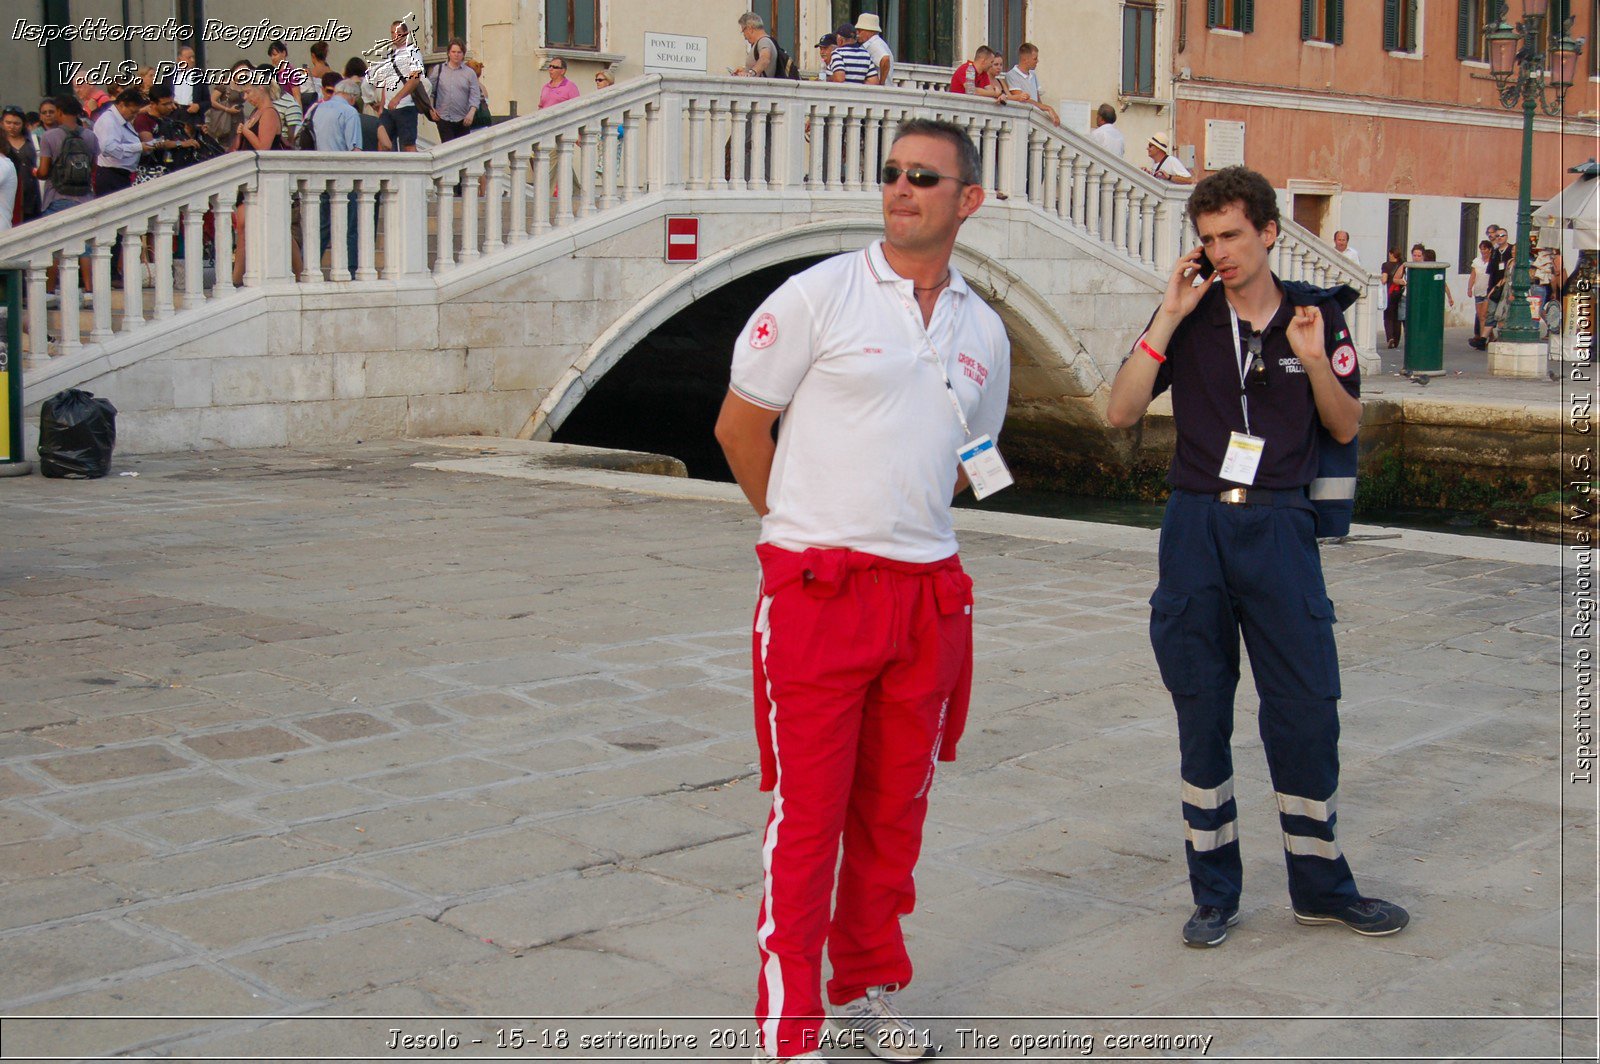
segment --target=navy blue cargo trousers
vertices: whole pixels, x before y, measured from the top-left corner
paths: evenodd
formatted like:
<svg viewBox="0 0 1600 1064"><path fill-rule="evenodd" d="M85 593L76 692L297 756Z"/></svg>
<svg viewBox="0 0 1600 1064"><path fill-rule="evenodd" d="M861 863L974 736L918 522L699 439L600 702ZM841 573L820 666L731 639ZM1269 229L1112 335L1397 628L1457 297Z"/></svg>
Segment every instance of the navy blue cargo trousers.
<svg viewBox="0 0 1600 1064"><path fill-rule="evenodd" d="M1304 491L1250 491L1271 504L1229 504L1212 495L1175 490L1167 504L1160 537L1158 585L1152 597L1151 639L1163 681L1175 702L1180 742L1185 847L1194 902L1226 909L1238 906L1242 883L1231 747L1235 693L1239 677L1239 636L1242 631L1260 701L1260 730L1279 810L1292 904L1300 912L1330 912L1359 900L1356 885L1335 838L1340 688L1331 603L1326 592L1315 534L1315 512Z"/></svg>

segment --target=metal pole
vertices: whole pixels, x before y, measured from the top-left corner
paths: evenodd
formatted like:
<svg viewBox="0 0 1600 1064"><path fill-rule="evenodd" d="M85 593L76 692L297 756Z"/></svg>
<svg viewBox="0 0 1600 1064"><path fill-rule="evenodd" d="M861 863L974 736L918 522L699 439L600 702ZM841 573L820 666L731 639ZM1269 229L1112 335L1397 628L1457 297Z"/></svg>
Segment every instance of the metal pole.
<svg viewBox="0 0 1600 1064"><path fill-rule="evenodd" d="M1511 284L1512 302L1505 325L1498 334L1503 342L1536 343L1540 340L1539 328L1532 315L1527 298L1530 280L1532 210L1530 197L1531 189L1534 116L1540 89L1534 67L1534 61L1531 57L1525 60L1521 72L1521 88L1524 117L1519 198L1518 229L1514 270ZM1528 50L1532 51L1537 47L1529 43ZM1531 32L1539 31L1536 24Z"/></svg>

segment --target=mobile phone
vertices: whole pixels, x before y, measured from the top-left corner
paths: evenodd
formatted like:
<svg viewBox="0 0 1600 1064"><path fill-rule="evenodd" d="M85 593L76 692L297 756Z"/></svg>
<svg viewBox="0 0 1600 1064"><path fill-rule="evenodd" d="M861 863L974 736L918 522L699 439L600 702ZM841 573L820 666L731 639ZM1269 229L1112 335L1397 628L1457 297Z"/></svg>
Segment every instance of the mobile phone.
<svg viewBox="0 0 1600 1064"><path fill-rule="evenodd" d="M1203 280L1207 279L1215 272L1214 267L1209 258L1206 252L1202 248L1198 264L1198 279Z"/></svg>

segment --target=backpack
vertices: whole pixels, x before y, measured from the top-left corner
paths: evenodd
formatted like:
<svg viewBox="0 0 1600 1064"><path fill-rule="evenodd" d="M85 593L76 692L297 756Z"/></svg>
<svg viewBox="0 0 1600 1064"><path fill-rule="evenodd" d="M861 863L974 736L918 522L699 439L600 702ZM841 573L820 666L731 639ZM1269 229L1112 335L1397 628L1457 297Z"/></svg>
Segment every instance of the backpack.
<svg viewBox="0 0 1600 1064"><path fill-rule="evenodd" d="M781 44L774 37L768 36L763 39L771 42L775 52L775 62L773 72L768 76L776 78L800 81L800 72L797 64L792 56L784 50Z"/></svg>
<svg viewBox="0 0 1600 1064"><path fill-rule="evenodd" d="M53 160L48 179L58 195L76 198L89 195L91 191L91 180L94 158L79 129L68 130L58 158Z"/></svg>

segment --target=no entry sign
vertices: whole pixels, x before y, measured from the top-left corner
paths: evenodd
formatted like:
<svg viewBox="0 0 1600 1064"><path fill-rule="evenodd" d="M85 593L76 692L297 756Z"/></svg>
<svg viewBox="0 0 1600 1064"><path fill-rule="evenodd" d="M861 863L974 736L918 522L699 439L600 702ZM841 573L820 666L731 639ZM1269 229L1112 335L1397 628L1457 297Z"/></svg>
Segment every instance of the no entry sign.
<svg viewBox="0 0 1600 1064"><path fill-rule="evenodd" d="M666 218L666 239L665 262L698 262L698 243L699 221L697 217L678 216Z"/></svg>

